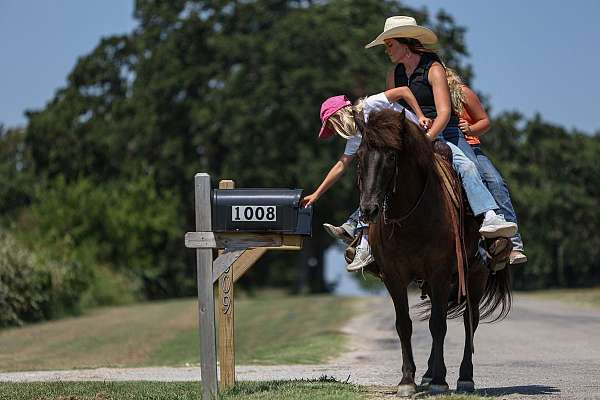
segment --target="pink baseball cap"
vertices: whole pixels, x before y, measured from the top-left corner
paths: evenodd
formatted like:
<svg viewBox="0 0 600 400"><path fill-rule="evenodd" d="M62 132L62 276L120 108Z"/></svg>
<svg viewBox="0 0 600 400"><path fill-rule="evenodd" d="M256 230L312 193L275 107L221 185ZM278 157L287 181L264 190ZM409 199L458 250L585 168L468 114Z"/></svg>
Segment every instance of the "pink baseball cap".
<svg viewBox="0 0 600 400"><path fill-rule="evenodd" d="M338 111L343 108L347 106L351 106L351 103L348 98L344 95L340 95L331 97L324 101L321 107L320 113L320 117L322 122L322 126L319 133L318 138L320 139L324 139L329 137L333 134L333 130L327 126L327 122L330 117Z"/></svg>

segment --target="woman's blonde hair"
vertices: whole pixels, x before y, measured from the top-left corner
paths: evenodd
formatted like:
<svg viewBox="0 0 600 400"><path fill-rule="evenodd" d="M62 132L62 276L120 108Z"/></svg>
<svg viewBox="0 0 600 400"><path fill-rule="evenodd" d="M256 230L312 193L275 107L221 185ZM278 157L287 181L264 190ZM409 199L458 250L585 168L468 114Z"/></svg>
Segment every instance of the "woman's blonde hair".
<svg viewBox="0 0 600 400"><path fill-rule="evenodd" d="M359 114L360 118L364 118L363 116L364 102L365 98L358 99L352 107L344 107L332 115L328 120L332 125L335 133L344 138L348 139L356 134L358 130L354 118L354 113Z"/></svg>
<svg viewBox="0 0 600 400"><path fill-rule="evenodd" d="M450 68L446 68L446 73L450 94L451 103L453 111L458 115L461 115L464 109L464 104L466 100L463 91L464 82L463 81L456 71Z"/></svg>

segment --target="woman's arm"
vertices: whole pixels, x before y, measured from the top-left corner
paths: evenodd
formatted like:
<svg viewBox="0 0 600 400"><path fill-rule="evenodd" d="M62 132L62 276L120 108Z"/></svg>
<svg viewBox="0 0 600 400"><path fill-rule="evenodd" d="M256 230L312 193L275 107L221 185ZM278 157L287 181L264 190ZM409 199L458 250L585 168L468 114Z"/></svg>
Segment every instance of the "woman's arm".
<svg viewBox="0 0 600 400"><path fill-rule="evenodd" d="M306 196L302 199L301 204L303 207L307 207L313 204L341 177L354 158L354 155L349 155L344 154L340 158L332 167L322 182L319 186L316 191L311 194Z"/></svg>
<svg viewBox="0 0 600 400"><path fill-rule="evenodd" d="M428 137L432 140L436 138L438 134L444 130L450 118L451 112L451 108L449 90L445 71L441 64L435 62L431 67L428 74L428 80L432 87L437 116L427 134Z"/></svg>
<svg viewBox="0 0 600 400"><path fill-rule="evenodd" d="M408 87L404 86L405 87L398 87L386 90L384 93L389 102L396 102L400 100L404 100L411 108L419 119L425 116L424 115L414 96L412 92Z"/></svg>
<svg viewBox="0 0 600 400"><path fill-rule="evenodd" d="M476 93L467 86L462 86L462 88L465 100L464 106L466 111L474 122L473 124L469 125L467 121L463 119L460 120L459 127L463 133L467 135L479 137L489 130L490 126L490 120Z"/></svg>
<svg viewBox="0 0 600 400"><path fill-rule="evenodd" d="M384 93L389 102L396 102L401 99L405 101L411 108L414 112L423 128L427 129L431 123L431 120L424 116L423 112L418 103L411 90L407 87L396 87L398 88L387 89Z"/></svg>
<svg viewBox="0 0 600 400"><path fill-rule="evenodd" d="M395 72L395 68L391 68L388 72L386 78L386 90L391 89L395 87L395 75L394 77Z"/></svg>

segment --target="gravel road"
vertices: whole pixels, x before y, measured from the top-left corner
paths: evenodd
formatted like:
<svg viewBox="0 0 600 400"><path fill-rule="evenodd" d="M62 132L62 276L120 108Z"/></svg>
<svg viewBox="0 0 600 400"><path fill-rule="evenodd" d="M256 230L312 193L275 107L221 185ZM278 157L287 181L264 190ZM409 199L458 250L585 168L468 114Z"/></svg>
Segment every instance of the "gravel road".
<svg viewBox="0 0 600 400"><path fill-rule="evenodd" d="M600 399L600 310L585 309L563 303L533 299L529 297L516 296L510 317L499 323L481 325L476 334L475 343L476 352L474 358L476 387L479 393L500 396L504 399ZM385 386L380 392L386 399L400 379L401 357L399 341L394 328L394 309L388 297L373 297L362 304L363 311L343 329L351 338L349 351L338 358L321 365L259 366L236 366L237 380L308 379L325 375L360 384ZM0 373L0 381L62 381L107 380L117 381L132 380L186 381L199 379L199 367L181 367L177 368L93 369L87 370ZM464 335L462 322L450 320L445 345L445 358L448 371L447 379L451 387L455 386L462 354ZM416 321L413 326L413 344L418 379L424 372L431 341L427 323Z"/></svg>

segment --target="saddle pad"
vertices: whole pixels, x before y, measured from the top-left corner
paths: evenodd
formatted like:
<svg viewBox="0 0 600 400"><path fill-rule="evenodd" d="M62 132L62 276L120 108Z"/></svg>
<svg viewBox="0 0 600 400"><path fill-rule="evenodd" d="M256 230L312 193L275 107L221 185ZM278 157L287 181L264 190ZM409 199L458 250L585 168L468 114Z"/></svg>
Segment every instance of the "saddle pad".
<svg viewBox="0 0 600 400"><path fill-rule="evenodd" d="M461 183L459 178L456 174L451 164L447 161L439 153L434 153L435 157L435 168L438 175L441 179L445 188L451 199L456 209L460 210L461 206L462 192Z"/></svg>

